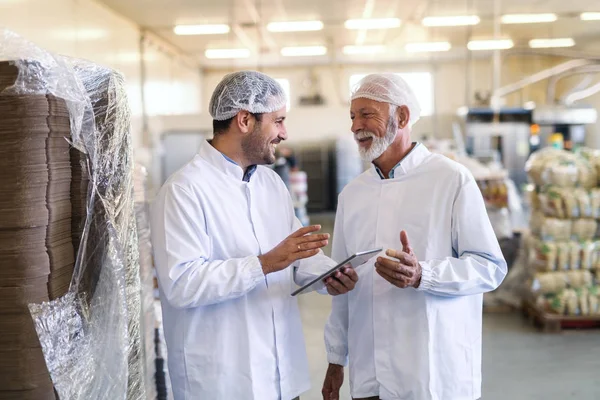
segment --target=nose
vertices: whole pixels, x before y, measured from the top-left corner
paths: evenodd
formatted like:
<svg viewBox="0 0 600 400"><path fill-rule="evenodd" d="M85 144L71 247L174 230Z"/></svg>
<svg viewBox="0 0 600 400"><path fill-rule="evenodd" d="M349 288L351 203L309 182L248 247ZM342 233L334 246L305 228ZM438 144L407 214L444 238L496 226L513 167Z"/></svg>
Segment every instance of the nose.
<svg viewBox="0 0 600 400"><path fill-rule="evenodd" d="M359 118L355 117L352 121L351 127L351 131L356 134L356 133L364 128L362 123Z"/></svg>
<svg viewBox="0 0 600 400"><path fill-rule="evenodd" d="M282 140L287 140L288 136L287 131L287 129L284 124L283 126L279 133L278 137Z"/></svg>

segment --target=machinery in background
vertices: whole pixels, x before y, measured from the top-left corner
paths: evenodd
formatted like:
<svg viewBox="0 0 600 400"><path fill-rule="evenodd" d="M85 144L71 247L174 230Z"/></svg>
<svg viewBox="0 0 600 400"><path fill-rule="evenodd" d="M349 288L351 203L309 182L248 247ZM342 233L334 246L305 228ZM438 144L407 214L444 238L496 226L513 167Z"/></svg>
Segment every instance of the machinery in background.
<svg viewBox="0 0 600 400"><path fill-rule="evenodd" d="M510 109L506 108L496 112L490 108L470 108L465 115L465 145L467 154L485 164L501 163L508 174L518 187L525 183L527 178L524 168L531 151L530 143L532 120L532 111L520 108Z"/></svg>
<svg viewBox="0 0 600 400"><path fill-rule="evenodd" d="M556 105L531 108L505 108L495 111L490 108L470 108L463 114L465 119L465 145L467 154L486 164L493 163L501 163L511 178L519 188L528 181L524 169L528 158L531 153L541 148L548 146L573 150L584 145L586 136L585 125L597 123L597 112L594 108L583 106L573 106Z"/></svg>
<svg viewBox="0 0 600 400"><path fill-rule="evenodd" d="M551 106L540 106L535 108L532 112L532 122L540 128L537 134L538 140L532 140L537 145L536 149L550 145L567 150L574 150L585 145L585 141L586 135L585 126L589 124L595 124L597 121L597 111L595 108L583 106L570 106L555 105Z"/></svg>

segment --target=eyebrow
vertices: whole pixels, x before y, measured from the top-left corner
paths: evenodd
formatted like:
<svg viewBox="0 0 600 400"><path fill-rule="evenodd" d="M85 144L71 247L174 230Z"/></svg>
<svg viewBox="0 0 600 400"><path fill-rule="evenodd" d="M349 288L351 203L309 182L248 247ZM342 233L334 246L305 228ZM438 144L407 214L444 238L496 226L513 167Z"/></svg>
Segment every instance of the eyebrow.
<svg viewBox="0 0 600 400"><path fill-rule="evenodd" d="M357 112L364 113L366 111L370 112L374 112L375 110L371 108L365 107L363 107L356 111L352 111L351 109L351 113Z"/></svg>

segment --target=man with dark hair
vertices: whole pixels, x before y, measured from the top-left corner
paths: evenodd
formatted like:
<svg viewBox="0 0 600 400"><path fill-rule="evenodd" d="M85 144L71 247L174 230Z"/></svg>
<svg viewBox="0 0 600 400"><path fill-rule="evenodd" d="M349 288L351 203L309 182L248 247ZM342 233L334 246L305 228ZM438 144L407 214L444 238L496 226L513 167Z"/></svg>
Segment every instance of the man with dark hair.
<svg viewBox="0 0 600 400"><path fill-rule="evenodd" d="M302 227L295 217L289 192L275 172L261 165L274 163L276 145L288 137L285 126L286 98L282 88L275 80L259 72L243 71L225 76L213 93L209 109L213 118L214 138L203 143L196 157L170 178L157 196L152 213L152 231L172 386L176 399L291 400L310 388L310 381L297 298L290 296L294 282L302 286L336 264L319 250L328 243L328 234L309 234L319 231L319 226ZM315 289L334 295L346 293L353 288L358 278L353 268L348 268Z"/></svg>

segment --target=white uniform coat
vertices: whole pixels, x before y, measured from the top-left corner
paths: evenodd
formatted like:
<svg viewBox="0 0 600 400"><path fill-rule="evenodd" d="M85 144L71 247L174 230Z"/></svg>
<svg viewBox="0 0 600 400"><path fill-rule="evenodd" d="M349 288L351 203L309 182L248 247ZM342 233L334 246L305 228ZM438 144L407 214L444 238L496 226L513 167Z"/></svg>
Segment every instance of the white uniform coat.
<svg viewBox="0 0 600 400"><path fill-rule="evenodd" d="M292 399L310 388L310 379L300 317L296 298L290 296L295 283L303 284L336 264L322 254L296 263L293 267L265 276L257 256L269 251L301 226L295 217L289 193L280 178L270 169L258 166L248 182L243 181L243 170L205 141L194 159L171 177L160 190L152 209L152 235L163 314L165 339L167 344L169 371L176 400L251 400Z"/></svg>
<svg viewBox="0 0 600 400"><path fill-rule="evenodd" d="M345 365L349 359L349 375L352 397L359 398L379 395L382 400L472 400L481 397L482 294L498 287L508 270L487 215L482 196L473 178L467 169L443 156L430 153L423 145L419 144L392 170L389 179L383 179L374 166L346 186L340 195L333 238L333 259L343 259L355 252L378 247L402 250L399 236L401 230L406 230L413 250L422 267L422 280L419 288L400 289L387 282L374 269L375 256L370 262L357 268L359 280L355 289L346 295L335 297L325 332L326 347L330 363Z"/></svg>

